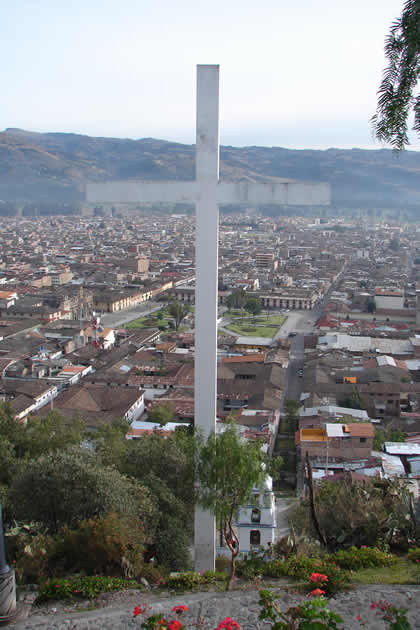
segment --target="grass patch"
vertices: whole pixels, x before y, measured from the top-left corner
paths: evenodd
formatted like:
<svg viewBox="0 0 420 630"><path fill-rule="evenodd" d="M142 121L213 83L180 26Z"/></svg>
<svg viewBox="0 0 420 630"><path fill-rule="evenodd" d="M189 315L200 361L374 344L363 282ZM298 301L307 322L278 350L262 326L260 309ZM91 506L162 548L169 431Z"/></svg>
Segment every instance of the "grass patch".
<svg viewBox="0 0 420 630"><path fill-rule="evenodd" d="M158 327L159 325L163 325L168 326L168 322L174 320L168 314L165 308L164 308L159 311L137 318L128 322L123 325L124 328L135 329L140 329L154 327ZM163 316L160 320L157 316L157 312L162 312Z"/></svg>
<svg viewBox="0 0 420 630"><path fill-rule="evenodd" d="M420 569L418 564L411 562L404 558L398 558L394 565L385 567L373 567L365 569L360 569L352 573L352 581L357 584L398 584L402 585L407 584L420 584Z"/></svg>
<svg viewBox="0 0 420 630"><path fill-rule="evenodd" d="M272 316L268 318L260 316L256 318L248 317L235 321L225 327L228 329L237 334L245 336L254 336L270 338L276 334L279 328L287 318L284 316L278 315L276 316Z"/></svg>

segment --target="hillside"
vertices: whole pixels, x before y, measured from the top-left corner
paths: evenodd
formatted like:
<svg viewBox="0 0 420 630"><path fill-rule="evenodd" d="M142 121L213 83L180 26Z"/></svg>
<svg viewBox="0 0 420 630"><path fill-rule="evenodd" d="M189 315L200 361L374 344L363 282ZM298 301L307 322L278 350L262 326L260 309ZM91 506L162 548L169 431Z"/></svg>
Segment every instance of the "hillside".
<svg viewBox="0 0 420 630"><path fill-rule="evenodd" d="M149 138L136 140L111 138L98 138L74 134L54 133L37 133L16 129L8 129L0 133L0 200L22 204L33 202L73 203L84 199L84 185L86 181L103 181L111 179L191 179L194 175L194 145L186 145ZM420 152L407 151L397 155L390 150L331 149L325 150L292 150L275 147L249 147L237 148L228 146L221 149L221 177L236 179L265 180L275 178L330 182L332 190L332 202L335 207L411 208L420 218Z"/></svg>

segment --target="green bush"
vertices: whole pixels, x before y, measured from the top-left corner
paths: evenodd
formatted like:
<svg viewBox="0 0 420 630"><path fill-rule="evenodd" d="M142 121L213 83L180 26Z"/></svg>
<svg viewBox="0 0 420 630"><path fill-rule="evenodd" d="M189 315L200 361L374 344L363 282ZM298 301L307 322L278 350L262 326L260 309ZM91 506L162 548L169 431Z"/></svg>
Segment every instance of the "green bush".
<svg viewBox="0 0 420 630"><path fill-rule="evenodd" d="M64 574L74 573L101 574L133 578L142 575L144 563L143 557L145 537L141 524L138 520L130 517L125 517L115 513L111 513L106 516L82 521L77 529L64 528L52 558L52 565L60 568L59 573Z"/></svg>
<svg viewBox="0 0 420 630"><path fill-rule="evenodd" d="M343 569L332 560L324 558L310 558L303 556L296 556L285 561L287 575L296 579L301 580L308 581L311 589L318 587L325 591L326 595L332 595L349 585L350 581L350 574L348 570ZM328 579L323 582L316 582L310 578L315 574L325 575Z"/></svg>
<svg viewBox="0 0 420 630"><path fill-rule="evenodd" d="M420 548L415 548L408 551L407 559L413 562L420 562Z"/></svg>
<svg viewBox="0 0 420 630"><path fill-rule="evenodd" d="M103 592L115 591L119 591L127 589L143 589L142 585L133 580L125 580L120 578L101 576L87 576L83 577L77 577L47 580L40 585L40 590L36 602L41 603L49 600L83 598L91 599Z"/></svg>
<svg viewBox="0 0 420 630"><path fill-rule="evenodd" d="M195 587L205 582L200 574L196 572L190 571L188 572L180 573L173 575L169 576L166 582L168 588L176 590L185 590L183 591L191 590Z"/></svg>
<svg viewBox="0 0 420 630"><path fill-rule="evenodd" d="M264 570L264 576L268 577L275 578L281 577L287 575L287 571L288 567L287 561L284 561L280 559L275 559L270 561L265 565Z"/></svg>
<svg viewBox="0 0 420 630"><path fill-rule="evenodd" d="M315 568L320 564L320 560L316 558L311 558L301 555L299 556L293 556L288 559L285 563L286 567L286 574L297 579L308 579L309 575L319 569Z"/></svg>
<svg viewBox="0 0 420 630"><path fill-rule="evenodd" d="M242 559L237 562L235 571L237 576L246 578L251 580L259 575L263 575L266 565L262 557L256 554L251 553L250 555L247 555Z"/></svg>
<svg viewBox="0 0 420 630"><path fill-rule="evenodd" d="M390 566L396 563L396 559L393 555L372 547L365 547L357 548L353 546L346 550L340 550L330 555L324 556L324 561L332 561L336 563L341 567L347 569L355 570L363 568L379 567Z"/></svg>
<svg viewBox="0 0 420 630"><path fill-rule="evenodd" d="M202 574L202 578L206 584L213 584L219 581L225 581L226 579L226 575L224 571L214 571L208 570Z"/></svg>
<svg viewBox="0 0 420 630"><path fill-rule="evenodd" d="M315 571L309 575L309 583L311 589L318 587L325 591L326 596L331 596L344 589L350 585L350 572L341 568L333 562L319 562ZM321 574L326 576L327 580L318 582L310 578L315 574Z"/></svg>
<svg viewBox="0 0 420 630"><path fill-rule="evenodd" d="M14 559L12 562L15 569L17 584L37 583L44 580L49 574L49 560L54 551L55 542L53 537L40 533L34 535L28 534L20 533L15 536L6 536L8 554L13 547L13 552L8 556Z"/></svg>
<svg viewBox="0 0 420 630"><path fill-rule="evenodd" d="M230 564L230 559L224 555L220 555L216 557L215 563L215 567L217 572L222 572L227 573L225 572L229 570Z"/></svg>

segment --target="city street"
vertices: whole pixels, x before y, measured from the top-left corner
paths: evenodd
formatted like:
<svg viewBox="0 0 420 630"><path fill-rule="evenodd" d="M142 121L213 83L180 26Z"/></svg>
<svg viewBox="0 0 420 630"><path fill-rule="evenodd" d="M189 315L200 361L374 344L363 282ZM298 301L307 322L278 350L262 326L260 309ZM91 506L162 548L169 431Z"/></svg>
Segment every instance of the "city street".
<svg viewBox="0 0 420 630"><path fill-rule="evenodd" d="M164 306L164 303L160 303L150 300L139 305L131 309L112 313L106 313L101 316L101 323L106 326L113 327L121 326L126 323L139 317L142 317L150 314L158 310Z"/></svg>

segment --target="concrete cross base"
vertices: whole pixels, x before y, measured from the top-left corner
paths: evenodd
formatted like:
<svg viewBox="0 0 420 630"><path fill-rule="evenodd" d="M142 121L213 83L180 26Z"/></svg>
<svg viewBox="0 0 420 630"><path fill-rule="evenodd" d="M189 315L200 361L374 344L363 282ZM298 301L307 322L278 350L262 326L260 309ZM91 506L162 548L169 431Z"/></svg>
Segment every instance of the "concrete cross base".
<svg viewBox="0 0 420 630"><path fill-rule="evenodd" d="M215 527L215 518L213 513L196 506L195 511L195 529L194 552L194 567L196 572L204 572L210 570L214 571L215 563L215 538L216 534Z"/></svg>
<svg viewBox="0 0 420 630"><path fill-rule="evenodd" d="M10 569L5 573L0 575L0 625L4 625L12 621L15 617L17 613L16 602L16 595L15 574L14 569Z"/></svg>

